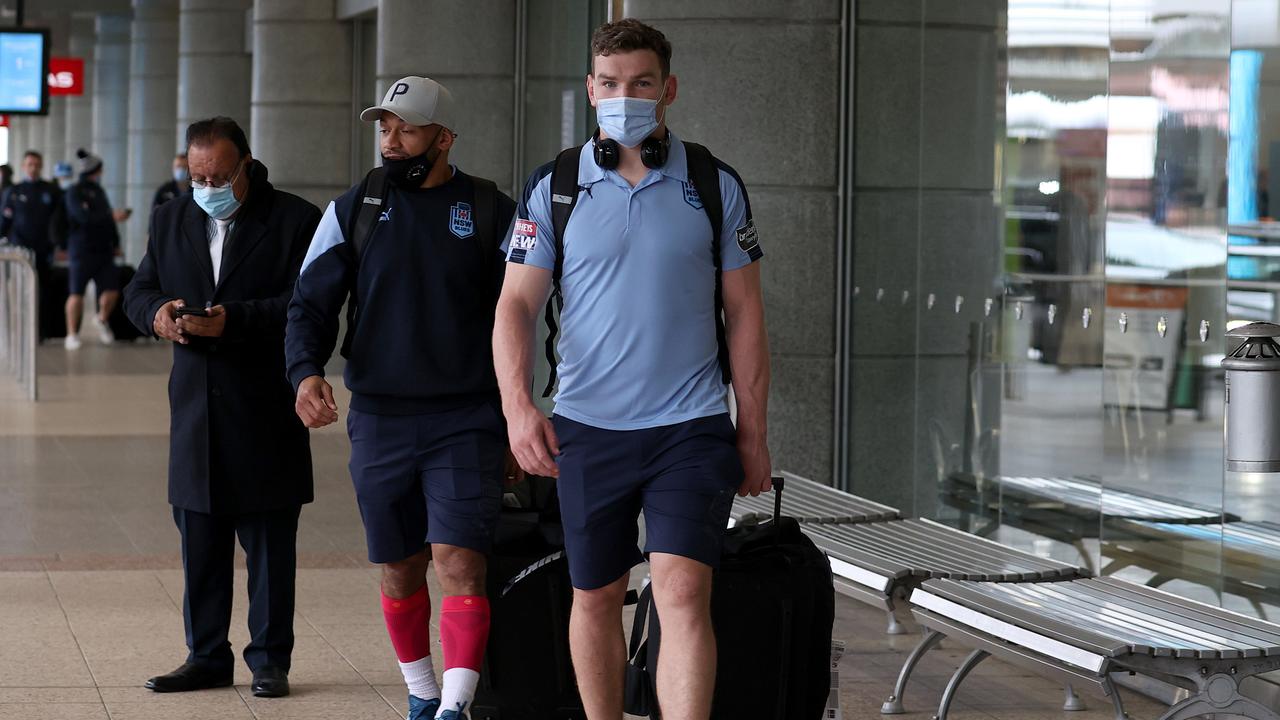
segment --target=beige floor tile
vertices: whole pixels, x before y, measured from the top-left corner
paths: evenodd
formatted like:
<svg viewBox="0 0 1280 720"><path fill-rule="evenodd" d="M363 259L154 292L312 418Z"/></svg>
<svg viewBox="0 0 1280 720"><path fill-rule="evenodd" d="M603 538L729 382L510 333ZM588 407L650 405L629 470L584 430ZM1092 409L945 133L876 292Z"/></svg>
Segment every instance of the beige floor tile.
<svg viewBox="0 0 1280 720"><path fill-rule="evenodd" d="M110 720L103 703L91 703L56 704L44 705L20 704L0 704L0 720Z"/></svg>
<svg viewBox="0 0 1280 720"><path fill-rule="evenodd" d="M139 687L103 688L102 697L112 720L128 719L133 720L163 720L182 717L215 720L237 720L253 718L253 714L235 688L224 688L188 693L158 694Z"/></svg>
<svg viewBox="0 0 1280 720"><path fill-rule="evenodd" d="M403 717L373 688L367 685L347 687L314 686L303 683L292 684L292 692L289 697L278 699L265 699L246 697L246 702L259 720L390 720ZM239 688L247 696L247 689Z"/></svg>
<svg viewBox="0 0 1280 720"><path fill-rule="evenodd" d="M64 688L93 687L94 679L79 648L70 632L64 627L60 629L37 630L33 633L4 631L0 652L0 685L8 687L59 687Z"/></svg>
<svg viewBox="0 0 1280 720"><path fill-rule="evenodd" d="M54 687L0 687L0 705L31 703L44 705L53 704L86 704L100 703L102 699L99 690L94 687L66 688Z"/></svg>

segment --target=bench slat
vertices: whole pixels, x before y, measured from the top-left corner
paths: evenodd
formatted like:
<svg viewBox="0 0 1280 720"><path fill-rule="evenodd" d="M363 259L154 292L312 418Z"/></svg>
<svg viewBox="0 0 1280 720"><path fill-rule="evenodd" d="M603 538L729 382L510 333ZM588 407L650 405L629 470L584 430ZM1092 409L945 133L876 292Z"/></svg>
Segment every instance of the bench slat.
<svg viewBox="0 0 1280 720"><path fill-rule="evenodd" d="M1115 592L1155 598L1175 611L1186 613L1190 619L1200 619L1204 622L1216 622L1239 626L1242 633L1247 631L1260 639L1259 645L1267 656L1280 655L1280 626L1261 620L1177 596L1155 588L1137 586L1116 578L1097 578L1094 582Z"/></svg>
<svg viewBox="0 0 1280 720"><path fill-rule="evenodd" d="M1129 652L1125 644L1109 643L1107 638L1098 637L1096 643L1088 643L1068 635L1049 618L1039 618L1040 626L1011 622L1005 618L991 615L989 606L974 605L975 601L980 603L982 599L969 597L963 588L948 586L958 584L947 580L932 580L913 591L910 598L911 603L951 619L961 622L1005 640L1062 660L1076 666L1098 671L1104 666L1107 658L1113 658Z"/></svg>
<svg viewBox="0 0 1280 720"><path fill-rule="evenodd" d="M1085 609L1098 617L1085 621L1112 628L1117 637L1143 638L1148 645L1157 646L1163 645L1171 650L1174 656L1230 659L1248 655L1251 650L1254 657L1262 654L1252 639L1244 639L1193 627L1175 615L1163 613L1157 608L1133 598L1122 597L1096 592L1093 585L1086 583L1069 583L1060 588L1025 588L1029 594L1060 599L1068 609Z"/></svg>
<svg viewBox="0 0 1280 720"><path fill-rule="evenodd" d="M911 600L914 604L921 591L944 598L990 618L1011 624L1058 642L1108 657L1117 657L1131 652L1130 646L1113 638L1084 629L1070 623L1064 623L1041 612L1034 612L1025 607L1011 603L1006 599L983 592L979 584L948 580L928 580L918 589L912 593ZM988 588L1003 588L1006 584L987 584Z"/></svg>

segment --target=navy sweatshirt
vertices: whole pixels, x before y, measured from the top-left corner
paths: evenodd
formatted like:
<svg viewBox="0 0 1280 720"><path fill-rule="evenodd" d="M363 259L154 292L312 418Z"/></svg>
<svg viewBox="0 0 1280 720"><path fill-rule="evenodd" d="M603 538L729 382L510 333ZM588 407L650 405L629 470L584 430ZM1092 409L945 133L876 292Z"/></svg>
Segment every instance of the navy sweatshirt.
<svg viewBox="0 0 1280 720"><path fill-rule="evenodd" d="M289 307L285 346L287 373L295 391L306 377L321 374L336 345L343 303L354 286L357 308L354 337L345 372L346 385L353 393L352 408L361 412L394 415L440 411L498 399L492 352L494 313L505 267L499 245L514 216L515 202L499 192L493 238L481 238L474 220L474 183L470 177L457 170L448 182L430 189L403 190L389 185L381 216L357 265L347 234L354 225L354 213L363 197L358 184L328 205L309 248Z"/></svg>
<svg viewBox="0 0 1280 720"><path fill-rule="evenodd" d="M120 245L120 239L112 208L102 187L92 180L85 179L68 189L65 198L65 206L69 223L68 249L72 258L111 255Z"/></svg>
<svg viewBox="0 0 1280 720"><path fill-rule="evenodd" d="M0 237L7 237L11 243L29 248L44 256L48 255L52 245L51 226L58 213L62 211L62 191L55 184L42 180L28 180L11 187L0 210Z"/></svg>

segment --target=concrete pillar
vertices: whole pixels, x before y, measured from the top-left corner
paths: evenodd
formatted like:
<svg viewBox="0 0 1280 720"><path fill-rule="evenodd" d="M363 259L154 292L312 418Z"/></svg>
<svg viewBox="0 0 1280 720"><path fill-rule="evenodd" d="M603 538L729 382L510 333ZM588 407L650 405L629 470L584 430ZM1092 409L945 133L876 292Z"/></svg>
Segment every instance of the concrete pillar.
<svg viewBox="0 0 1280 720"><path fill-rule="evenodd" d="M66 114L64 126L67 161L76 163L75 151L79 148L91 149L94 128L93 119L94 58L96 39L95 25L93 15L72 15L70 23L69 44L69 56L84 60L84 88L82 96L66 96Z"/></svg>
<svg viewBox="0 0 1280 720"><path fill-rule="evenodd" d="M252 62L246 43L245 22L253 0L180 0L177 105L177 148L184 147L186 127L194 121L220 115L230 117L238 122L247 134L251 134L250 113Z"/></svg>
<svg viewBox="0 0 1280 720"><path fill-rule="evenodd" d="M670 126L681 138L706 144L717 156L735 168L746 183L765 255L762 268L773 376L768 433L774 466L830 483L833 475L836 320L835 315L838 197L835 140L839 135L840 0L817 0L801 3L745 3L729 0L683 3L666 0L625 0L623 15L643 20L662 30L673 45L672 72L679 77L679 99L670 111Z"/></svg>
<svg viewBox="0 0 1280 720"><path fill-rule="evenodd" d="M27 150L25 132L28 120L26 116L10 115L9 123L8 164L12 166L17 174L22 155ZM15 180L18 178L15 173Z"/></svg>
<svg viewBox="0 0 1280 720"><path fill-rule="evenodd" d="M126 258L135 264L144 253L151 203L156 189L171 178L171 164L174 151L173 130L177 102L178 0L133 0L134 15L132 25L128 126L129 142L127 188L127 206L134 210L125 240Z"/></svg>
<svg viewBox="0 0 1280 720"><path fill-rule="evenodd" d="M513 186L515 34L515 3L502 0L378 0L377 78L378 100L391 82L406 75L427 75L448 87L455 98L459 138L449 158L466 172L495 181L500 188L509 189ZM531 56L540 52L537 39L532 39Z"/></svg>
<svg viewBox="0 0 1280 720"><path fill-rule="evenodd" d="M44 176L51 177L54 163L64 161L70 156L66 148L66 126L67 96L50 96L49 113L45 119L41 143L45 161ZM66 13L53 16L41 22L51 29L51 40L50 44L51 56L64 57L69 55L70 18Z"/></svg>
<svg viewBox="0 0 1280 720"><path fill-rule="evenodd" d="M109 200L114 207L125 207L127 203L126 187L128 144L130 37L130 18L125 15L101 14L96 17L96 41L94 59L93 116L93 140L85 149L103 158L103 186Z"/></svg>
<svg viewBox="0 0 1280 720"><path fill-rule="evenodd" d="M334 18L334 4L302 0L256 0L254 10L251 122L251 146L254 156L268 166L273 184L279 188L299 195L321 207L351 186L351 124L354 120L351 104L351 43L349 27ZM421 51L421 39L413 46Z"/></svg>

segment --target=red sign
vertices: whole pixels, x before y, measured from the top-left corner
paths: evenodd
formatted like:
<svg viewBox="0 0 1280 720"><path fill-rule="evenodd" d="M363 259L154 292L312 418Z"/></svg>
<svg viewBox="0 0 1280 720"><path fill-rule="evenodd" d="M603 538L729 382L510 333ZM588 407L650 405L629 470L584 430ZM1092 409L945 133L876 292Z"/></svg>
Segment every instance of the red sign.
<svg viewBox="0 0 1280 720"><path fill-rule="evenodd" d="M48 82L50 96L66 95L83 96L84 88L84 61L80 58L61 58L55 57L50 59Z"/></svg>
<svg viewBox="0 0 1280 720"><path fill-rule="evenodd" d="M9 127L9 115L0 115L0 127Z"/></svg>

